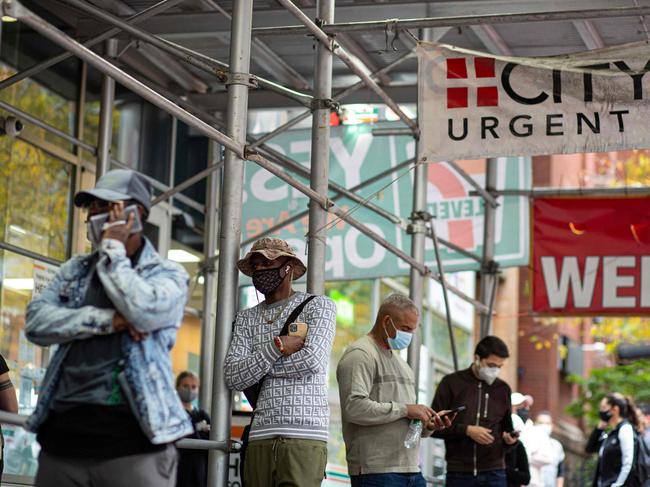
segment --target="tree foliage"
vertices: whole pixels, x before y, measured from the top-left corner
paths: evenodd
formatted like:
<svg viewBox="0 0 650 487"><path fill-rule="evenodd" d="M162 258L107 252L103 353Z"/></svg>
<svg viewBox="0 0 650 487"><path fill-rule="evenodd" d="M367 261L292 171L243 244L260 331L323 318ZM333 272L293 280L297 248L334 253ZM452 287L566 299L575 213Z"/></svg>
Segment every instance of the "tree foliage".
<svg viewBox="0 0 650 487"><path fill-rule="evenodd" d="M642 360L630 364L611 367L592 369L588 378L577 376L570 376L569 381L580 386L581 392L579 399L570 404L567 410L570 414L578 419L584 418L591 427L598 422L599 403L606 394L612 392L619 392L634 399L638 403L645 402L650 404L650 360Z"/></svg>

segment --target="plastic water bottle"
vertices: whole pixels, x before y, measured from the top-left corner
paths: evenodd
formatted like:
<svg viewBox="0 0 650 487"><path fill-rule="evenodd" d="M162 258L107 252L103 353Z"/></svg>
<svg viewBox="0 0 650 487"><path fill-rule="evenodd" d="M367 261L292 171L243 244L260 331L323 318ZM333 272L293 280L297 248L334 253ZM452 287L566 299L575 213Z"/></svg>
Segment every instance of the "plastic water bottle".
<svg viewBox="0 0 650 487"><path fill-rule="evenodd" d="M404 441L404 446L408 449L416 447L419 443L421 436L423 428L422 421L418 419L413 419L410 423L408 431Z"/></svg>

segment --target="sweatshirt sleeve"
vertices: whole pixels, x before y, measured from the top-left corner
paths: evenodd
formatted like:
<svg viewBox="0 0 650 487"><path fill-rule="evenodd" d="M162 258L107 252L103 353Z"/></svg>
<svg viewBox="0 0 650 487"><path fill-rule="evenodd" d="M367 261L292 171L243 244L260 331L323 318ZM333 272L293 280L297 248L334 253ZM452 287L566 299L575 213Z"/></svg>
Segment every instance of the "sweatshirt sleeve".
<svg viewBox="0 0 650 487"><path fill-rule="evenodd" d="M336 307L333 301L325 296L316 296L306 307L304 311L304 318L309 327L303 348L289 356L282 356L274 365L270 373L273 377L296 378L327 371L330 356L336 332Z"/></svg>
<svg viewBox="0 0 650 487"><path fill-rule="evenodd" d="M624 485L631 471L634 454L634 432L631 424L627 423L620 427L618 435L620 445L622 460L622 464L620 472L616 481L612 485L612 487L620 487Z"/></svg>
<svg viewBox="0 0 650 487"><path fill-rule="evenodd" d="M230 390L242 391L260 381L268 372L281 355L272 340L268 342L257 352L253 352L251 341L246 329L246 323L242 313L238 313L235 320L232 339L224 364L225 381Z"/></svg>
<svg viewBox="0 0 650 487"><path fill-rule="evenodd" d="M395 402L378 402L369 398L374 380L375 368L372 358L364 350L355 349L349 351L343 356L337 368L337 375L343 420L352 423L365 426L370 425L377 425L390 423L406 417L406 405Z"/></svg>
<svg viewBox="0 0 650 487"><path fill-rule="evenodd" d="M450 386L449 376L445 376L437 387L432 404L432 409L437 412L451 409L455 407L453 393ZM432 436L438 438L449 438L466 436L468 424L455 420L449 428L434 432Z"/></svg>

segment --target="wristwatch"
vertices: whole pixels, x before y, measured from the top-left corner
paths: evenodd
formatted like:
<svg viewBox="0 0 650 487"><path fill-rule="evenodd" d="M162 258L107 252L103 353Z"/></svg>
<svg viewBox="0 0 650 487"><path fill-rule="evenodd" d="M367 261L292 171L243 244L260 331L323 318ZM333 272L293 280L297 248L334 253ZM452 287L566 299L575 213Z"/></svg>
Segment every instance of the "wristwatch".
<svg viewBox="0 0 650 487"><path fill-rule="evenodd" d="M276 347L277 347L281 354L284 354L284 348L283 343L280 337L279 336L275 336L277 337L274 337L274 343Z"/></svg>

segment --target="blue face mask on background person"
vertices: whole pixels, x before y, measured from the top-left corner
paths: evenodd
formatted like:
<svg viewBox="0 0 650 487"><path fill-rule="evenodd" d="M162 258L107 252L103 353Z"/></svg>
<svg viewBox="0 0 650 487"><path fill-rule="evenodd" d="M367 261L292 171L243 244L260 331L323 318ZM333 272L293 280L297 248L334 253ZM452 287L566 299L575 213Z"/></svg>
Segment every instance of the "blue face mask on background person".
<svg viewBox="0 0 650 487"><path fill-rule="evenodd" d="M397 329L391 317L389 316L392 325L396 332L395 338L391 338L385 329L387 336L387 340L390 348L394 350L401 350L406 348L409 346L412 339L412 333L407 332Z"/></svg>

